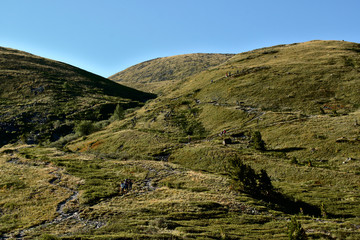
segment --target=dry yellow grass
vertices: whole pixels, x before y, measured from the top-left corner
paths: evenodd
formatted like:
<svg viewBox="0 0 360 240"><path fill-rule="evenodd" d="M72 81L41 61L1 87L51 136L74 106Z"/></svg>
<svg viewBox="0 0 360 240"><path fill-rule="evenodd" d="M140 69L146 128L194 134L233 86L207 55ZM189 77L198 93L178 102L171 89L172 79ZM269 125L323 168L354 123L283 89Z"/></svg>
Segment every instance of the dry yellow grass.
<svg viewBox="0 0 360 240"><path fill-rule="evenodd" d="M2 222L0 230L2 233L9 232L15 229L24 229L38 225L44 222L53 220L58 216L57 209L58 204L68 198L72 193L71 188L74 188L78 180L72 176L64 174L63 170L51 164L46 164L41 161L32 161L21 156L17 152L19 148L27 148L31 146L22 146L24 147L6 148L2 148L2 153L0 156L0 179L1 185L0 204L2 213L0 222Z"/></svg>

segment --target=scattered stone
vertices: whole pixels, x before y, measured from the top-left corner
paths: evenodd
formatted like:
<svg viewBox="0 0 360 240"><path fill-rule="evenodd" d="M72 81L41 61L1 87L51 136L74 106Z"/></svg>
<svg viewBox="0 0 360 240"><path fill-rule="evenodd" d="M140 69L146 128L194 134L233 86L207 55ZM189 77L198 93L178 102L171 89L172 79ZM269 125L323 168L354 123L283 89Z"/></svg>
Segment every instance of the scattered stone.
<svg viewBox="0 0 360 240"><path fill-rule="evenodd" d="M348 138L343 137L336 139L337 144L338 143L342 143L350 141L347 139Z"/></svg>
<svg viewBox="0 0 360 240"><path fill-rule="evenodd" d="M349 157L344 161L343 160L343 164L345 164L351 161L354 161L356 159Z"/></svg>

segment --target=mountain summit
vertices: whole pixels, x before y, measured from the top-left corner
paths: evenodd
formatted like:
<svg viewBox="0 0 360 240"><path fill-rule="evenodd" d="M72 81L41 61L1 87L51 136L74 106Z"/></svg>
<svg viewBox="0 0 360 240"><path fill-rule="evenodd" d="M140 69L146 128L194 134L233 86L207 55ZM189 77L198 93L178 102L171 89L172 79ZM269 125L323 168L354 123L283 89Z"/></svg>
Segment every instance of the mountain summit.
<svg viewBox="0 0 360 240"><path fill-rule="evenodd" d="M235 54L209 54L197 53L195 54L188 54L159 58L140 63L126 69L109 77L109 79L134 88L149 92L162 93L166 88L173 87L176 83L204 70L220 64L231 58Z"/></svg>

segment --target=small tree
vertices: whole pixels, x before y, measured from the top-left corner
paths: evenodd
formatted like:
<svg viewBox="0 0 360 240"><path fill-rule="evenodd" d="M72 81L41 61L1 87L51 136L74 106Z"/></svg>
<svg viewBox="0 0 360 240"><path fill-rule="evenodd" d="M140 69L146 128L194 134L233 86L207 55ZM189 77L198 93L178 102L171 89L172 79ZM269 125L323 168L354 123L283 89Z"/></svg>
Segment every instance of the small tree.
<svg viewBox="0 0 360 240"><path fill-rule="evenodd" d="M256 189L256 178L255 171L249 166L245 164L239 159L234 158L229 160L229 166L230 164L229 171L230 177L232 178L238 189L245 192L249 192Z"/></svg>
<svg viewBox="0 0 360 240"><path fill-rule="evenodd" d="M124 110L118 103L113 114L111 117L111 119L112 121L119 120L123 119L125 114L124 111Z"/></svg>
<svg viewBox="0 0 360 240"><path fill-rule="evenodd" d="M256 173L254 169L250 166L245 164L239 159L234 158L229 160L229 164L230 166L228 171L236 186L239 190L247 193L254 196L261 197L268 197L274 190L270 178L265 170L261 170L259 174Z"/></svg>
<svg viewBox="0 0 360 240"><path fill-rule="evenodd" d="M260 192L262 195L267 196L274 190L274 188L271 182L271 180L267 173L264 169L261 169L260 174L258 176L258 184Z"/></svg>
<svg viewBox="0 0 360 240"><path fill-rule="evenodd" d="M257 150L265 151L266 149L265 143L262 139L261 133L258 131L256 131L252 133L251 137L251 141L253 145L253 147Z"/></svg>
<svg viewBox="0 0 360 240"><path fill-rule="evenodd" d="M71 90L71 85L70 87L69 81L68 83L67 81L63 83L63 89L66 90Z"/></svg>
<svg viewBox="0 0 360 240"><path fill-rule="evenodd" d="M321 204L320 211L321 209L321 214L323 218L327 218L327 213L326 208L323 202Z"/></svg>
<svg viewBox="0 0 360 240"><path fill-rule="evenodd" d="M289 239L292 240L303 240L307 239L307 236L305 231L301 226L301 225L297 220L295 216L291 218L291 222L288 225L288 229Z"/></svg>

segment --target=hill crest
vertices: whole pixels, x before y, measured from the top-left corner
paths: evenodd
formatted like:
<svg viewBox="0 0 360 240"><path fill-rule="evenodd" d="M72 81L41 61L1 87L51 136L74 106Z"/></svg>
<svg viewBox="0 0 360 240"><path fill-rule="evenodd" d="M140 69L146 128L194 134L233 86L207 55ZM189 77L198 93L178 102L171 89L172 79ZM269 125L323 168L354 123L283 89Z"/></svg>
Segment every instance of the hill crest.
<svg viewBox="0 0 360 240"><path fill-rule="evenodd" d="M152 91L156 93L162 92L170 86L176 83L204 70L218 65L231 58L235 54L215 54L195 53L193 54L187 54L165 57L153 59L137 64L126 69L109 77L111 80L145 91Z"/></svg>

